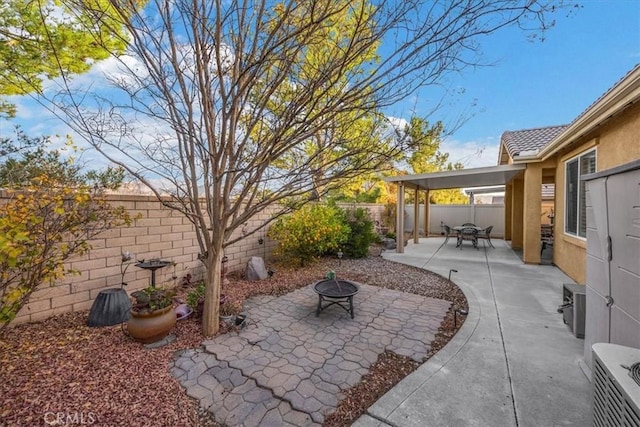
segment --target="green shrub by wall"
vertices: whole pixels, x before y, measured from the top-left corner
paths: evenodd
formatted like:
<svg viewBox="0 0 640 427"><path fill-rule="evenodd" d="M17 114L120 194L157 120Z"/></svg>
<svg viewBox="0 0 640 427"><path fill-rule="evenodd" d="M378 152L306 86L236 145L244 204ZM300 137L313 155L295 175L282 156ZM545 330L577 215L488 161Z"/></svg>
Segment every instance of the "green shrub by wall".
<svg viewBox="0 0 640 427"><path fill-rule="evenodd" d="M374 230L374 224L367 210L363 208L352 208L343 210L343 221L349 226L350 230L349 236L343 246L343 251L346 256L352 258L363 258L368 256L370 245L376 241L378 237Z"/></svg>
<svg viewBox="0 0 640 427"><path fill-rule="evenodd" d="M308 205L297 211L276 221L274 225L268 230L268 237L278 241L278 245L274 251L274 255L283 261L305 265L323 255L338 252L349 237L350 230L348 225L343 220L343 214L339 208L328 205L315 205Z"/></svg>

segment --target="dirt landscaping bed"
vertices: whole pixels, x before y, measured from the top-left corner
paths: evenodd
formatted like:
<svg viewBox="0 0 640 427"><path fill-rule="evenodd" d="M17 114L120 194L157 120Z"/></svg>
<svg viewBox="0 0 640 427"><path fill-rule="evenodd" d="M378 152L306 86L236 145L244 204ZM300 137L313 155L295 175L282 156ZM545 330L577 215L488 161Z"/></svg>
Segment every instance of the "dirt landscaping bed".
<svg viewBox="0 0 640 427"><path fill-rule="evenodd" d="M16 326L0 334L0 426L80 424L102 426L218 426L211 415L199 409L168 371L169 364L175 352L182 349L198 347L203 339L198 321L194 316L178 321L174 333L178 339L165 347L149 350L127 336L121 326L91 328L86 326L87 312L58 315L42 322ZM467 303L461 291L445 278L424 270L391 262L376 256L359 260L343 260L327 259L305 268L275 267L273 278L258 282L246 281L238 275L231 275L222 292L238 304L255 294L272 294L281 295L319 280L330 270L335 270L339 277L359 282L451 301L455 309L467 309ZM420 365L411 359L388 352L382 354L359 384L346 391L336 411L325 419L324 426L348 426L384 393ZM456 326L450 309L425 361L446 344L461 326L460 317ZM229 330L224 326L219 333L225 333ZM187 290L180 290L183 298Z"/></svg>

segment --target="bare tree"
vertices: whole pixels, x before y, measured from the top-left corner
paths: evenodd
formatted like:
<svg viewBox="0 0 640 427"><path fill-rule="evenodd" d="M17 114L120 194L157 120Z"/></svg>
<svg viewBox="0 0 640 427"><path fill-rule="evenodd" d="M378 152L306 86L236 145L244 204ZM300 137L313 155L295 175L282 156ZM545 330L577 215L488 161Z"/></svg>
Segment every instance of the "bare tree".
<svg viewBox="0 0 640 427"><path fill-rule="evenodd" d="M147 3L112 0L131 39L127 56L119 56L120 71L111 75L109 92L97 87L82 90L64 78L54 96L42 101L105 156L148 185L158 196L168 193L172 197L163 204L184 214L195 226L206 270L206 290L203 331L206 336L217 332L221 261L225 247L235 242L232 232L268 207L275 208L274 218L332 190L346 179L374 171L404 149L402 139L384 138L388 127L382 111L426 86L439 84L444 75L478 62L477 38L508 25L532 25L531 29L546 30L549 11L558 7L534 0L400 0L278 0L151 0Z"/></svg>

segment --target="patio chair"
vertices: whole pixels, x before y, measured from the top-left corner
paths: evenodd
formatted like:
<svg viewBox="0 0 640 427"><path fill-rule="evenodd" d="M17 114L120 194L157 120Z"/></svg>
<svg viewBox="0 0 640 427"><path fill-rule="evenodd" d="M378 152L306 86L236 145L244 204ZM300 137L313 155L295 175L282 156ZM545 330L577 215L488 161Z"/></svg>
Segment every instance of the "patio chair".
<svg viewBox="0 0 640 427"><path fill-rule="evenodd" d="M477 228L471 227L462 228L458 234L458 242L457 246L459 246L462 250L462 244L464 240L468 240L472 242L474 248L478 249L478 232Z"/></svg>
<svg viewBox="0 0 640 427"><path fill-rule="evenodd" d="M452 233L452 228L447 225L443 225L444 230L445 234L445 240L443 244L446 244L448 241Z"/></svg>
<svg viewBox="0 0 640 427"><path fill-rule="evenodd" d="M551 225L542 224L541 227L541 253L540 251L541 255L545 249L549 246L552 246L554 238L553 233L553 226Z"/></svg>
<svg viewBox="0 0 640 427"><path fill-rule="evenodd" d="M483 234L479 234L478 237L478 238L482 239L486 239L488 242L489 246L495 249L495 248L491 241L490 234L493 228L493 226L490 226L485 229Z"/></svg>

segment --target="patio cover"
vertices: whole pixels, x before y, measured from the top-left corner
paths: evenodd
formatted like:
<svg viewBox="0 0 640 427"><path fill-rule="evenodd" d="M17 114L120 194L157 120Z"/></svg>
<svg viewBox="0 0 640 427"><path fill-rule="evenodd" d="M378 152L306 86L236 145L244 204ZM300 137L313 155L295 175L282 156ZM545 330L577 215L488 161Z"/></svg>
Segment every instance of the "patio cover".
<svg viewBox="0 0 640 427"><path fill-rule="evenodd" d="M412 189L416 192L421 191L456 188L482 187L507 184L517 175L526 169L526 164L510 164L489 167L466 169L422 174L388 177L383 179L387 182L394 182L403 187ZM404 196L404 191L398 191L396 230L404 230L404 215L399 214L405 209ZM418 229L419 203L414 203L414 213L413 236L414 242L418 244ZM398 233L396 251L400 253L404 252L404 233ZM428 203L425 210L425 231L428 225Z"/></svg>
<svg viewBox="0 0 640 427"><path fill-rule="evenodd" d="M511 164L488 167L476 168L421 174L389 177L383 178L387 182L395 182L402 183L408 188L423 190L429 190L459 188L480 187L506 184L526 168L526 164Z"/></svg>

